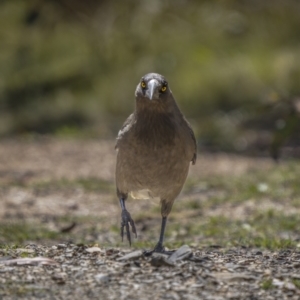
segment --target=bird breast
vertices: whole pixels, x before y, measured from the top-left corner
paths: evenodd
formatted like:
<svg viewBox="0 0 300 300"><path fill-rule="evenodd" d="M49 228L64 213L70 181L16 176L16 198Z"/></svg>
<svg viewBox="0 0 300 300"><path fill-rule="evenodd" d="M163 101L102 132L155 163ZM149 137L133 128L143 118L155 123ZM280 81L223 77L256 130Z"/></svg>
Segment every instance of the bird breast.
<svg viewBox="0 0 300 300"><path fill-rule="evenodd" d="M134 198L145 199L158 197L161 199L174 199L180 192L187 176L191 158L189 146L186 142L186 132L168 115L156 115L154 116L145 115L141 119L137 118L128 131L122 137L118 143L118 148L116 172L116 180L118 190L124 193L131 193Z"/></svg>

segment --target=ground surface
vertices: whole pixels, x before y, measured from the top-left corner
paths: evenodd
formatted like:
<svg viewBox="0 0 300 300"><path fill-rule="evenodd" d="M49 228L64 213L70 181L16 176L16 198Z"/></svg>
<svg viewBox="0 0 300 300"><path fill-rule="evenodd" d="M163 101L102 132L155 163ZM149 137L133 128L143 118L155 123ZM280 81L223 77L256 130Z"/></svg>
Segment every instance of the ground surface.
<svg viewBox="0 0 300 300"><path fill-rule="evenodd" d="M222 154L199 154L197 165L193 166L183 191L174 206L167 225L166 246L170 249L176 249L185 244L191 247L193 255L172 265L153 263L153 258L147 258L141 254L129 260L117 260L133 250L152 248L157 241L160 224L160 206L153 202L129 200L127 206L137 226L138 238L133 240L133 245L130 250L126 242L122 243L119 236L120 212L114 186L114 174L115 154L113 141L64 140L47 138L43 139L2 141L0 147L0 298L7 299L21 298L102 299L184 299L300 299L300 293L300 233L300 207L299 162L292 160L276 164L266 158L253 158ZM52 258L52 261L15 261L16 257L25 259L34 257Z"/></svg>

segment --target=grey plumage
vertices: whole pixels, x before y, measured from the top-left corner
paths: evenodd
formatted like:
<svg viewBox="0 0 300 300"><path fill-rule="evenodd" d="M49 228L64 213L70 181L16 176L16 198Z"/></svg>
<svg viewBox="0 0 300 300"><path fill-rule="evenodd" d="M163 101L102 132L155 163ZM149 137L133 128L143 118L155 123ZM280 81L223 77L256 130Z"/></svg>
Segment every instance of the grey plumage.
<svg viewBox="0 0 300 300"><path fill-rule="evenodd" d="M161 75L154 73L149 73L142 78L136 89L135 95L136 99L135 111L128 118L119 132L115 148L118 149L116 169L116 186L122 209L122 215L121 234L123 239L123 231L125 226L129 243L132 243L129 231L129 224L131 224L133 232L136 234L134 223L125 207L125 201L130 193L133 198L159 198L161 202L161 212L163 221L160 240L153 251L163 251L162 243L166 219L172 208L173 202L180 192L186 179L191 161L195 165L197 154L197 149L195 137L191 127L179 109L168 86L166 79Z"/></svg>

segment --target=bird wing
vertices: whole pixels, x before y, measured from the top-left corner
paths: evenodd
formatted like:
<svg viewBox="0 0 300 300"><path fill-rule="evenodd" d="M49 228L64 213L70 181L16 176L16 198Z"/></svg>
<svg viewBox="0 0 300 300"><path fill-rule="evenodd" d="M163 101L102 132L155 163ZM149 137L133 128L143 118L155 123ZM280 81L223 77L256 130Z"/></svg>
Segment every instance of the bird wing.
<svg viewBox="0 0 300 300"><path fill-rule="evenodd" d="M134 113L132 113L126 120L121 128L118 133L118 135L116 141L115 149L118 149L119 143L122 138L129 130L132 126L134 122Z"/></svg>
<svg viewBox="0 0 300 300"><path fill-rule="evenodd" d="M187 123L188 129L192 139L194 146L194 152L193 156L191 160L193 165L195 165L197 158L197 144L195 136L192 128L189 122L185 119L186 123Z"/></svg>
<svg viewBox="0 0 300 300"><path fill-rule="evenodd" d="M192 144L193 150L193 155L191 159L193 165L195 165L197 158L197 144L195 136L192 128L190 124L180 110L172 94L171 95L171 96L173 99L175 113L178 115L180 120L181 120L181 126L182 124L183 128L186 128L189 134L193 145Z"/></svg>

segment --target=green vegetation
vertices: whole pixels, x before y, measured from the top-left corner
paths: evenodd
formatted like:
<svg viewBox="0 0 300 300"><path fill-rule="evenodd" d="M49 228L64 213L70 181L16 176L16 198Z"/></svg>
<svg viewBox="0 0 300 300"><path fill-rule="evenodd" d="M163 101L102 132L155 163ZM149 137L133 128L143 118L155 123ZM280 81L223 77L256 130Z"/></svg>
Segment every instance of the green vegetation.
<svg viewBox="0 0 300 300"><path fill-rule="evenodd" d="M4 283L6 284L0 283L0 289L6 293L10 295L14 295L14 297L23 298L32 297L32 293L36 296L42 297L42 295L46 293L49 290L46 288L40 287L33 284L26 284L18 285L13 281L9 282Z"/></svg>
<svg viewBox="0 0 300 300"><path fill-rule="evenodd" d="M112 182L108 182L100 179L94 178L78 178L80 179L73 180L63 179L55 181L51 181L39 182L31 184L30 187L34 189L36 192L53 190L65 190L77 188L82 188L84 191L89 192L111 192L115 190L115 187Z"/></svg>
<svg viewBox="0 0 300 300"><path fill-rule="evenodd" d="M132 110L134 90L141 75L153 71L165 74L180 105L193 124L200 145L219 149L240 151L267 148L271 143L271 131L278 130L272 145L273 156L287 137L294 137L290 142L297 141L299 121L294 101L300 94L299 84L300 80L299 40L300 34L300 3L294 0L261 2L251 1L138 1L117 2L113 1L42 1L6 1L0 3L0 70L2 79L0 83L0 136L33 132L56 134L60 136L74 136L103 137L115 135L120 125Z"/></svg>
<svg viewBox="0 0 300 300"><path fill-rule="evenodd" d="M3 243L8 243L17 245L25 242L32 241L42 241L40 240L46 241L52 240L58 238L58 233L55 232L48 229L44 226L39 225L29 224L23 221L15 221L11 222L0 222L0 248L7 246Z"/></svg>
<svg viewBox="0 0 300 300"><path fill-rule="evenodd" d="M272 279L266 279L268 280L264 280L261 285L261 286L264 290L268 290L272 288L273 288Z"/></svg>
<svg viewBox="0 0 300 300"><path fill-rule="evenodd" d="M293 162L277 165L265 170L254 170L240 176L212 176L205 178L205 185L202 177L198 178L200 188L205 187L202 193L204 198L199 194L194 195L193 191L199 189L195 176L188 184L184 194L186 198L191 193L191 199L180 200L175 204L170 219L169 232L176 231L183 243L192 243L196 240L200 245L217 244L224 246L241 245L273 249L294 247L298 245L297 239L300 228L299 205L300 199L298 179L299 171ZM206 191L215 194L215 196L206 196Z"/></svg>
<svg viewBox="0 0 300 300"><path fill-rule="evenodd" d="M293 279L292 281L295 286L299 289L300 289L300 280L298 279Z"/></svg>
<svg viewBox="0 0 300 300"><path fill-rule="evenodd" d="M104 191L109 192L114 191L115 187L113 183L96 178L79 178L75 180L70 180L65 178L58 180L51 180L34 182L29 184L24 184L24 182L15 180L11 182L10 186L15 186L31 188L37 193L45 191L49 192L50 191L67 190L71 190L75 188L80 188L87 192L95 192L99 191L104 192ZM6 188L6 184L1 184L0 182L0 187Z"/></svg>
<svg viewBox="0 0 300 300"><path fill-rule="evenodd" d="M0 222L0 249L21 248L30 242L34 242L50 244L57 243L66 243L71 242L71 243L91 245L97 242L97 237L107 231L107 227L102 225L108 220L105 218L99 218L92 216L76 216L70 214L58 217L53 216L53 220L44 222L41 220L15 220L12 222ZM55 224L56 229L50 229L51 222ZM107 242L100 244L103 246L110 246ZM21 254L21 257L27 257L27 252ZM114 230L112 230L112 235L114 234ZM74 223L74 228L71 227Z"/></svg>

